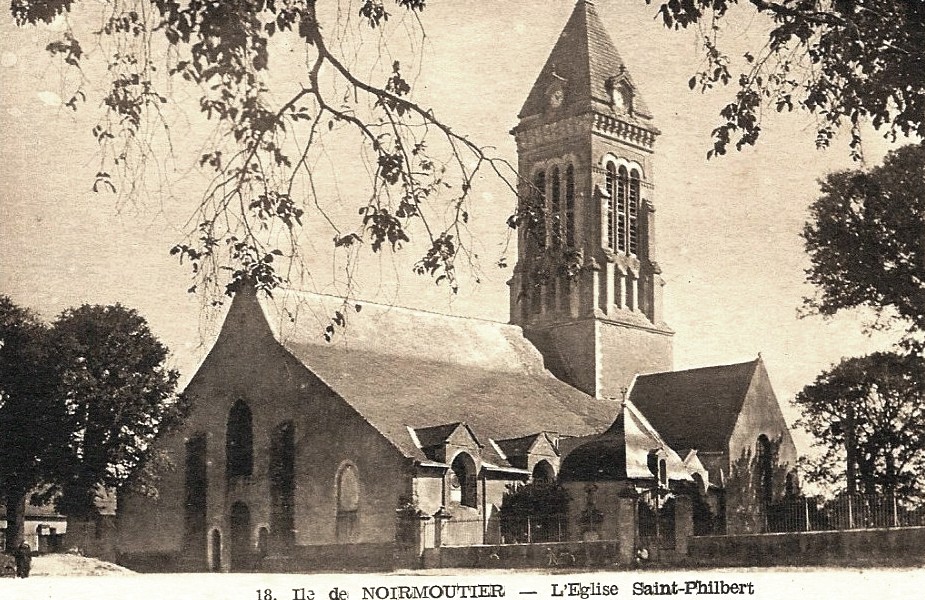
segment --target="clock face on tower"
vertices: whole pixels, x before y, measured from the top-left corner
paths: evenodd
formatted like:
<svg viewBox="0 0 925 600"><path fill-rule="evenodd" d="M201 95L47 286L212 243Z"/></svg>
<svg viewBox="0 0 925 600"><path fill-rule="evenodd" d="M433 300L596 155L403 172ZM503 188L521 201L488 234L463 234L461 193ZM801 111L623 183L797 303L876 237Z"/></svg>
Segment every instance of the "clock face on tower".
<svg viewBox="0 0 925 600"><path fill-rule="evenodd" d="M614 110L619 113L630 113L632 110L632 91L630 87L621 83L622 84L612 85L609 90L611 104Z"/></svg>
<svg viewBox="0 0 925 600"><path fill-rule="evenodd" d="M551 90L549 97L549 103L552 108L557 108L561 106L564 100L564 91L561 86L556 86Z"/></svg>

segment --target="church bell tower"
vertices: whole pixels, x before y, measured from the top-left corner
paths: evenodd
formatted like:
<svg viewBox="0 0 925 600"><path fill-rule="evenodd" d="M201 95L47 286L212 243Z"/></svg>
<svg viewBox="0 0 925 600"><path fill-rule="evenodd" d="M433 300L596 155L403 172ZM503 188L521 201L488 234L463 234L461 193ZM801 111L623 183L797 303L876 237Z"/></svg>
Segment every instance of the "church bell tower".
<svg viewBox="0 0 925 600"><path fill-rule="evenodd" d="M654 198L652 155L658 131L647 107L590 0L579 0L520 112L518 125L512 131L517 143L521 197L518 260L510 286L510 322L519 325L542 354L548 369L561 379L595 397L621 399L635 374L672 370L672 332L662 319L662 273L655 259Z"/></svg>

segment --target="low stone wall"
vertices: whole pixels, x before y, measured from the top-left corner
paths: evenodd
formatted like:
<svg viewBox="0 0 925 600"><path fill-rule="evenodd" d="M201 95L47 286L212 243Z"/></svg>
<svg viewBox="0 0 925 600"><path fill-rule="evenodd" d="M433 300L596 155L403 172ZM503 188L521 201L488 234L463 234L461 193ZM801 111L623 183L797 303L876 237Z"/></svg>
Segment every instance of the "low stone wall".
<svg viewBox="0 0 925 600"><path fill-rule="evenodd" d="M364 544L349 544L298 546L294 548L291 555L285 556L270 555L259 559L255 556L253 560L253 567L245 570L254 572L281 573L387 571L403 568L419 568L422 560L410 550L393 543L368 543ZM123 553L118 558L117 563L140 573L169 572L204 572L208 569L203 564L184 562L178 553Z"/></svg>
<svg viewBox="0 0 925 600"><path fill-rule="evenodd" d="M688 557L684 562L689 566L741 566L918 566L925 565L925 527L859 530L694 537L690 540Z"/></svg>
<svg viewBox="0 0 925 600"><path fill-rule="evenodd" d="M259 572L276 572L299 573L325 571L355 572L360 571L388 571L400 568L415 568L420 566L420 558L411 550L394 543L365 543L361 544L346 544L297 546L291 556L267 556L260 563Z"/></svg>
<svg viewBox="0 0 925 600"><path fill-rule="evenodd" d="M621 555L618 541L575 541L569 542L493 545L457 547L427 548L424 552L422 565L426 568L530 568L611 567L618 566L626 562Z"/></svg>
<svg viewBox="0 0 925 600"><path fill-rule="evenodd" d="M122 553L117 556L116 563L133 571L141 573L183 572L187 570L182 567L180 560L179 553L173 552L149 552L145 553Z"/></svg>

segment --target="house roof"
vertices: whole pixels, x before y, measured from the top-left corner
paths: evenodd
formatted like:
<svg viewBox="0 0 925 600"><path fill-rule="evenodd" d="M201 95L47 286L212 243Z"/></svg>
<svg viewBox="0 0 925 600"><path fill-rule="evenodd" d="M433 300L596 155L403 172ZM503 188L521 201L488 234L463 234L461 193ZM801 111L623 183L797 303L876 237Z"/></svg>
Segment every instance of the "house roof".
<svg viewBox="0 0 925 600"><path fill-rule="evenodd" d="M592 2L588 0L579 0L529 94L519 114L521 118L543 113L548 107L548 91L558 82L562 83L565 94L562 107L579 113L594 109L605 112L610 112L608 80L614 78L629 85L634 92L633 109L634 114L650 120L652 115L629 76L624 62L603 25Z"/></svg>
<svg viewBox="0 0 925 600"><path fill-rule="evenodd" d="M457 423L465 423L487 449L489 440L505 440L529 435L554 427L570 435L588 435L604 430L618 412L619 404L595 399L556 379L544 369L541 355L516 326L485 320L457 317L365 302L358 313L351 305L346 311L338 298L300 292L274 291L274 298L258 301L277 341L340 396L407 457L426 460L422 448L441 435L449 435ZM322 338L325 325L337 309L348 319L346 328L338 328L331 343ZM253 292L239 292L236 302L257 302ZM489 452L488 460L506 463L496 452ZM421 446L417 445L409 427L414 429Z"/></svg>
<svg viewBox="0 0 925 600"><path fill-rule="evenodd" d="M694 448L701 451L725 451L761 357L755 360L742 363L644 375L637 376L629 395L630 399L676 451Z"/></svg>

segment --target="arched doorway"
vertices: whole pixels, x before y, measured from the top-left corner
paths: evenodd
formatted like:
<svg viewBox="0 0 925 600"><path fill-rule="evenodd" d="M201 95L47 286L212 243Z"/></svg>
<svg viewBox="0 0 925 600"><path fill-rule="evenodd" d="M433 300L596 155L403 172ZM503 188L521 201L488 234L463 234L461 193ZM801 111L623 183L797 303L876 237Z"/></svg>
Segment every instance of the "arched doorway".
<svg viewBox="0 0 925 600"><path fill-rule="evenodd" d="M230 515L230 565L231 571L238 572L251 570L253 560L250 538L250 511L246 504L239 502L232 504Z"/></svg>
<svg viewBox="0 0 925 600"><path fill-rule="evenodd" d="M358 530L360 495L360 483L357 468L352 463L346 463L340 469L336 478L337 511L336 520L336 539L338 543L346 543L355 542L359 534Z"/></svg>

